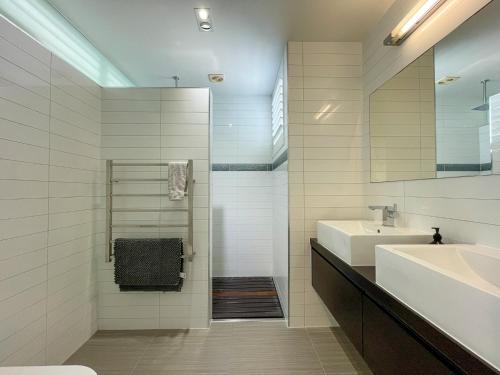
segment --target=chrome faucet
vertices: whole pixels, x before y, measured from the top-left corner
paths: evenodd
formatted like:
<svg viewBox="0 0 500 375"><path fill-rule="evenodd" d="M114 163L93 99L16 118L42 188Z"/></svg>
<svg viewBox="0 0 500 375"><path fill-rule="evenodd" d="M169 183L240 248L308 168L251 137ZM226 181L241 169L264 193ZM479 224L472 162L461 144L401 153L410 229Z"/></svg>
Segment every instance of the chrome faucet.
<svg viewBox="0 0 500 375"><path fill-rule="evenodd" d="M371 210L375 210L380 209L382 210L383 218L383 226L387 226L394 227L394 220L396 215L397 209L397 205L395 204L392 206L369 206L368 208Z"/></svg>

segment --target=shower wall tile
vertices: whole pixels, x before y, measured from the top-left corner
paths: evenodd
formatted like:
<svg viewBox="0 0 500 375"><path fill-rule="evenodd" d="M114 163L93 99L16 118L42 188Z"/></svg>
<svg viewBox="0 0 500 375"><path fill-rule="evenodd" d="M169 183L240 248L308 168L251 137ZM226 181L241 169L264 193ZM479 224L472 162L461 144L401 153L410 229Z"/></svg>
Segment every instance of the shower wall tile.
<svg viewBox="0 0 500 375"><path fill-rule="evenodd" d="M273 207L272 186L272 171L236 171L236 166L232 166L233 170L213 171L213 225L212 229L213 241L213 276L220 277L273 276L272 212ZM270 164L272 157L271 117L271 96L215 96L213 102L213 127L212 150L213 162L222 166L230 164Z"/></svg>
<svg viewBox="0 0 500 375"><path fill-rule="evenodd" d="M251 171L220 172L212 172L213 178L213 240L212 275L218 277L273 276L273 236L272 221L273 201L272 172Z"/></svg>
<svg viewBox="0 0 500 375"><path fill-rule="evenodd" d="M194 247L196 254L192 263L185 261L186 278L181 293L141 292L120 292L114 281L114 263L105 263L105 246L98 256L98 289L99 293L98 328L106 330L115 329L206 328L209 322L208 309L209 210L208 205L209 183L209 110L210 96L208 89L117 88L103 89L102 112L102 159L112 159L126 161L163 162L194 159L194 177L196 181L194 200ZM133 213L113 216L118 222L173 223L186 222L187 216L183 213ZM114 202L122 207L175 207L179 202L170 202L167 198L128 197ZM136 178L155 178L166 177L166 171L157 167L129 168L115 169L115 174L121 177ZM166 183L116 184L119 193L166 193ZM177 229L161 231L156 229L114 233L114 237L149 237L153 236L186 237L186 231Z"/></svg>
<svg viewBox="0 0 500 375"><path fill-rule="evenodd" d="M213 163L270 163L272 156L271 119L271 96L238 96L234 97L215 96L213 102Z"/></svg>
<svg viewBox="0 0 500 375"><path fill-rule="evenodd" d="M103 227L102 214L103 181L101 177L100 146L100 88L2 18L0 22L0 197L0 302L0 365L61 364L96 331L96 295L94 256Z"/></svg>

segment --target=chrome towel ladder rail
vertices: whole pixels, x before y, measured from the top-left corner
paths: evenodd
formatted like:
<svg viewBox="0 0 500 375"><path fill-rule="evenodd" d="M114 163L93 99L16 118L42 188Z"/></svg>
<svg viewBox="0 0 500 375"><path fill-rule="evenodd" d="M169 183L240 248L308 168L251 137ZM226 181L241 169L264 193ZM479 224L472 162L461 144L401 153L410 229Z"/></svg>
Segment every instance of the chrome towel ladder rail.
<svg viewBox="0 0 500 375"><path fill-rule="evenodd" d="M129 194L113 194L113 185L122 182L167 182L168 178L149 178L145 179L135 178L113 178L113 171L114 167L136 167L147 166L168 167L169 163L131 163L117 162L110 160L106 160L106 245L107 247L106 262L111 262L113 255L113 228L187 228L188 236L186 257L191 262L195 253L193 247L193 206L194 194L193 159L188 160L186 189L187 199L187 208L114 208L113 201L113 197L168 197L168 194L143 194L139 193ZM113 212L188 212L188 222L184 224L113 224Z"/></svg>

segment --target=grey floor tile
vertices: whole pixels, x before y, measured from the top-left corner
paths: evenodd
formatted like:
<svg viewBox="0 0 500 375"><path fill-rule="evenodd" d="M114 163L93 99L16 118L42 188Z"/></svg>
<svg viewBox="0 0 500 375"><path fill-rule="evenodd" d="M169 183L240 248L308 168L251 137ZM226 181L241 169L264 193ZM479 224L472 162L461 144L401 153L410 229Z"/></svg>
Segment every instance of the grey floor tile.
<svg viewBox="0 0 500 375"><path fill-rule="evenodd" d="M340 329L321 328L288 329L283 321L263 322L248 321L250 322L217 322L208 330L163 330L141 331L102 331L97 333L68 360L66 364L81 364L95 369L99 375L192 375L315 375L336 374L341 375L370 374L369 370Z"/></svg>

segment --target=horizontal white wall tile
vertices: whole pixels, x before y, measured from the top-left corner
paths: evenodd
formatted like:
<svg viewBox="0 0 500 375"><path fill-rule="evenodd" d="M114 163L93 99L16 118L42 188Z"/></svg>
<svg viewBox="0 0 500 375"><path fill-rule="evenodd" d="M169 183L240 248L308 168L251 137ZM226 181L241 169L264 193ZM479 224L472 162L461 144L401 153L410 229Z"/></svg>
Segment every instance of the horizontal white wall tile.
<svg viewBox="0 0 500 375"><path fill-rule="evenodd" d="M289 129L288 198L290 245L290 282L289 325L294 326L336 324L310 286L309 237L315 237L315 222L321 219L338 219L343 220L363 217L365 212L363 187L365 166L363 159L364 135L362 126L361 43L339 43L303 42L300 49L296 41L293 48L302 54L288 60L289 67L293 65L292 73L299 77L288 77L288 82L292 84L288 90L289 101L288 112Z"/></svg>
<svg viewBox="0 0 500 375"><path fill-rule="evenodd" d="M178 312L164 310L160 317L160 296L176 295L185 301L183 313L195 314L199 317L198 326L206 327L208 323L208 306L201 310L199 301L202 296L208 298L208 234L209 134L209 91L205 89L103 89L102 136L102 158L135 162L139 160L156 163L177 160L195 159L195 171L194 248L196 255L192 263L186 261L185 268L187 276L181 293L140 292L130 293L119 292L118 286L114 284L113 264L104 263L104 245L100 250L98 269L99 307L97 311L99 329L155 329L163 325L172 328L187 328L186 321L180 321ZM174 216L170 213L160 214L153 213L137 214L115 214L114 221L126 220L132 222L139 220L143 223L169 223L186 222L187 216L182 213ZM114 200L114 204L123 207L184 207L186 202L173 202L163 199L127 197ZM115 175L124 178L153 178L166 177L166 169L140 167L115 169ZM166 191L166 183L152 184L134 184L118 185L114 188L119 193L143 193L156 194ZM59 212L68 206L81 207L86 200L76 199L53 201L54 209ZM158 231L150 232L143 230L138 233L130 231L114 232L114 236L158 236ZM62 226L64 221L77 223L87 221L87 214L69 217L58 216L57 220ZM64 245L49 248L51 254L66 251L72 251L76 244L69 249ZM185 230L160 234L175 237L186 236ZM82 238L78 246L84 250L86 239ZM197 290L193 289L195 279ZM93 200L90 194L86 199ZM196 281L203 280L203 285Z"/></svg>
<svg viewBox="0 0 500 375"><path fill-rule="evenodd" d="M269 163L272 157L271 120L271 96L256 96L226 97L222 96L213 98L213 118L214 122L213 133L213 163Z"/></svg>
<svg viewBox="0 0 500 375"><path fill-rule="evenodd" d="M90 239L103 223L95 221L95 196L103 193L102 188L91 192L87 187L96 180L96 172L99 168L101 115L100 110L100 88L39 45L5 20L0 20L0 172L0 201L1 211L0 242L2 250L0 257L0 299L2 303L0 310L0 365L60 364L94 333L96 325L96 316L92 313L96 305L95 273L94 268L89 266L94 252L94 241L88 241L83 245L74 241L86 230ZM53 210L64 211L68 222L86 222L86 227L70 227L53 232L48 229L55 225L64 226L59 218L48 213ZM60 178L74 181L64 189L48 182ZM51 257L48 245L59 240L72 244L53 250ZM91 173L67 173L79 167L90 168L95 167ZM59 288L54 295L51 282L47 277L57 277ZM55 167L57 163L74 169ZM62 345L53 345L59 338ZM88 212L85 217L76 212ZM63 279L57 275L72 275Z"/></svg>

